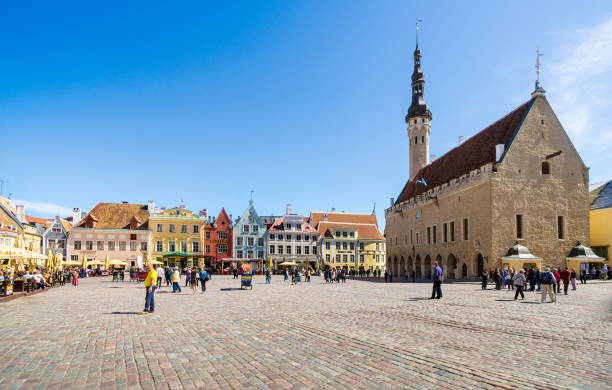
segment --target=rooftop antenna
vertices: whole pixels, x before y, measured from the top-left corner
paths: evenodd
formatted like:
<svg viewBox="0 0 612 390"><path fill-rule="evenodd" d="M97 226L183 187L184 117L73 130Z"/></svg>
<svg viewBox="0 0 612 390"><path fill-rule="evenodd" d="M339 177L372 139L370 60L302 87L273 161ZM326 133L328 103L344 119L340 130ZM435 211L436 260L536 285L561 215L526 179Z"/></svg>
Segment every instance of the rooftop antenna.
<svg viewBox="0 0 612 390"><path fill-rule="evenodd" d="M374 202L373 211L372 210L372 215L375 215L376 213L376 202Z"/></svg>
<svg viewBox="0 0 612 390"><path fill-rule="evenodd" d="M9 182L5 180L1 180L0 178L0 196L3 196L3 186L6 182L7 183Z"/></svg>
<svg viewBox="0 0 612 390"><path fill-rule="evenodd" d="M419 32L421 25L422 20L420 19L419 18L416 22L416 46L418 49L418 40Z"/></svg>
<svg viewBox="0 0 612 390"><path fill-rule="evenodd" d="M253 196L254 190L250 190L250 197L249 204L252 205L253 203Z"/></svg>

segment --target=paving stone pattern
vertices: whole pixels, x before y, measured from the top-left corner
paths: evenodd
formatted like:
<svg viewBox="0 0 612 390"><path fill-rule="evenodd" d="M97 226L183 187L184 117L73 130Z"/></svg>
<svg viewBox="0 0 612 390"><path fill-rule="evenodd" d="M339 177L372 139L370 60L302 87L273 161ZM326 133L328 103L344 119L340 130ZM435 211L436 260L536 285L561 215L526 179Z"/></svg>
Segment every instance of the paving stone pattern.
<svg viewBox="0 0 612 390"><path fill-rule="evenodd" d="M216 276L207 285L207 293L194 295L187 287L179 295L164 286L156 294L156 313L137 316L144 304L144 286L132 282L114 283L108 278L81 279L79 287L67 286L0 304L0 389L181 389L284 389L313 388L317 389L414 388L420 389L465 388L601 389L612 388L612 283L594 282L560 297L558 303L539 304L540 295L528 292L525 301L514 301L511 291L481 291L479 285L466 283L445 284L442 300L428 300L432 285L348 280L346 284L325 285L321 277L294 287L275 275L271 285L265 285L263 276L255 276L253 290L239 290L239 281L229 276Z"/></svg>

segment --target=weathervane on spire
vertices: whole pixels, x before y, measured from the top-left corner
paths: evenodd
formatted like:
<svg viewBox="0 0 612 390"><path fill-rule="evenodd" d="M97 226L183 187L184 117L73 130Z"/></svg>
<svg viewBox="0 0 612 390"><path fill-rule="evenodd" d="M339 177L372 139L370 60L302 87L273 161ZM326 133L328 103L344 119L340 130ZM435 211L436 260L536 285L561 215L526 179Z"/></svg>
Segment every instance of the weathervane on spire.
<svg viewBox="0 0 612 390"><path fill-rule="evenodd" d="M536 76L535 88L534 93L533 91L532 96L540 95L544 95L545 91L539 84L540 80L541 67L541 63L540 59L543 55L538 48L536 51L536 62L535 66L536 72L537 78Z"/></svg>
<svg viewBox="0 0 612 390"><path fill-rule="evenodd" d="M416 45L418 48L418 35L421 25L422 20L420 19L416 21Z"/></svg>

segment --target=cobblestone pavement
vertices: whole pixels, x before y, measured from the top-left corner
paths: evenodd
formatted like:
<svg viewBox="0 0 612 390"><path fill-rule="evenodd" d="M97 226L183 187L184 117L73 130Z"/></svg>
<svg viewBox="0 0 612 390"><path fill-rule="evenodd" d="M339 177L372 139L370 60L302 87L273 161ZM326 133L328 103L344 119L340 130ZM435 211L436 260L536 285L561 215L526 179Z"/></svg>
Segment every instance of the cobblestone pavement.
<svg viewBox="0 0 612 390"><path fill-rule="evenodd" d="M0 389L39 388L167 389L328 388L338 389L385 388L528 388L541 389L588 388L599 389L612 387L612 283L591 283L566 296L560 296L557 304L539 304L540 294L528 293L525 301L514 301L511 291L481 291L479 284L444 284L444 299L428 301L432 285L348 280L346 284L325 285L320 277L295 287L275 276L271 285L265 285L263 276L256 276L253 291L240 291L239 282L228 276L216 276L207 285L207 293L194 295L186 287L181 294L172 294L165 285L156 294L156 313L137 316L144 304L143 284L113 282L107 278L82 279L79 287L67 286L0 304Z"/></svg>

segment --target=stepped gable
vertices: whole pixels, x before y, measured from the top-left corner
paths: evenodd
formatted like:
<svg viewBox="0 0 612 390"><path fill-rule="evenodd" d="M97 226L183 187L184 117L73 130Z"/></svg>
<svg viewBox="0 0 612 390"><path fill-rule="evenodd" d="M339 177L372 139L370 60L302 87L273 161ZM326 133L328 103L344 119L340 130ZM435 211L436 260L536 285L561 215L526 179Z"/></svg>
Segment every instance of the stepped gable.
<svg viewBox="0 0 612 390"><path fill-rule="evenodd" d="M86 222L90 216L96 220L95 229L130 229L130 221L135 216L141 223L137 230L144 230L148 229L149 212L147 206L148 205L123 203L99 203L74 227L81 228L86 228Z"/></svg>
<svg viewBox="0 0 612 390"><path fill-rule="evenodd" d="M532 98L528 101L508 114L423 168L416 174L415 179L406 183L395 204L398 204L481 167L489 163L495 163L495 145L504 144L507 151L523 119L536 98ZM417 179L424 179L428 186L416 182Z"/></svg>

